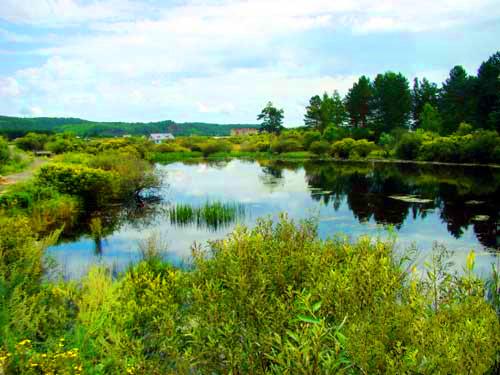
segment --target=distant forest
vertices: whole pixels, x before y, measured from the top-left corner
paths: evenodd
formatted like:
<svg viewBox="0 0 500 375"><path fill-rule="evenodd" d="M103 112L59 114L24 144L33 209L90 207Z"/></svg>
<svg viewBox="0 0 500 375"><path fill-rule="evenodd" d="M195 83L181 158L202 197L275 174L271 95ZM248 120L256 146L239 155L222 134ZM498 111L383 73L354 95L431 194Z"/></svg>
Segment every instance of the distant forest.
<svg viewBox="0 0 500 375"><path fill-rule="evenodd" d="M170 120L157 122L143 123L109 122L97 122L89 121L77 118L27 118L0 116L0 135L3 135L11 139L23 136L29 132L46 133L57 133L70 132L77 136L88 137L109 137L120 136L128 134L133 135L147 135L151 133L171 133L177 136L195 135L218 136L225 136L230 135L231 129L236 128L258 127L258 125L240 124L234 124L224 125L198 122L190 123L176 123Z"/></svg>

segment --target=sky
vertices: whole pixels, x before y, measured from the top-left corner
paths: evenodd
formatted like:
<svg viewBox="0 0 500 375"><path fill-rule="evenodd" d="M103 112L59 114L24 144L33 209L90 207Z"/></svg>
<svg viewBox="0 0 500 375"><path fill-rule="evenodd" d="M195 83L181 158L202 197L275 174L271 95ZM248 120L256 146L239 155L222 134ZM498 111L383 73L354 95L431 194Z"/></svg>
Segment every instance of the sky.
<svg viewBox="0 0 500 375"><path fill-rule="evenodd" d="M444 81L453 65L463 65L470 74L476 74L480 63L500 49L500 0L377 0L136 0L0 0L0 114L14 116L76 117L99 121L156 121L169 119L179 122L196 121L226 123L255 123L257 115L269 100L285 111L285 126L302 125L305 108L311 96L337 90L343 95L361 75L373 76L389 70L405 74L409 80L424 76L439 84Z"/></svg>

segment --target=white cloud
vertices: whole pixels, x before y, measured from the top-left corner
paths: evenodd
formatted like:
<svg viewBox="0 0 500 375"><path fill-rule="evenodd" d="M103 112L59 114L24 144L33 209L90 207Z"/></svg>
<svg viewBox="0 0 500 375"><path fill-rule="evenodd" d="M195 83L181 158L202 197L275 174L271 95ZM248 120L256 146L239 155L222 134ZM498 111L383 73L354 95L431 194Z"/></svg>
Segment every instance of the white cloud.
<svg viewBox="0 0 500 375"><path fill-rule="evenodd" d="M21 110L21 115L28 117L38 117L42 115L43 114L43 110L40 107L36 106L30 106L32 107L28 107Z"/></svg>
<svg viewBox="0 0 500 375"><path fill-rule="evenodd" d="M91 21L129 19L133 18L135 12L142 8L140 2L124 0L84 1L71 0L2 0L2 5L0 8L0 18L10 22L21 23L37 24L49 27L59 27L65 25L71 25L80 24Z"/></svg>
<svg viewBox="0 0 500 375"><path fill-rule="evenodd" d="M20 95L21 93L21 88L17 80L13 78L9 77L5 78L0 77L0 97L16 97Z"/></svg>
<svg viewBox="0 0 500 375"><path fill-rule="evenodd" d="M42 43L36 54L46 60L43 64L19 70L0 82L0 94L38 105L52 115L77 116L113 120L151 120L169 118L180 120L255 121L255 116L269 99L285 109L287 122L295 124L302 120L303 110L311 95L336 89L344 93L361 72L331 73L344 62L336 60L336 51L329 51L315 61L314 50L308 51L307 32L314 32L325 40L336 37L336 30L358 34L385 32L420 32L460 25L500 17L500 7L494 7L495 0L479 0L473 3L467 0L422 0L416 7L414 1L325 0L179 1L169 7L160 1L156 9L150 1L116 0L1 0L0 18L12 23L27 24L46 28L72 26L69 33L60 30ZM0 37L13 44L37 40L41 37L0 29ZM0 112L12 106L11 102L0 106ZM329 70L325 72L318 65L327 66ZM21 92L27 94L24 99L19 98Z"/></svg>

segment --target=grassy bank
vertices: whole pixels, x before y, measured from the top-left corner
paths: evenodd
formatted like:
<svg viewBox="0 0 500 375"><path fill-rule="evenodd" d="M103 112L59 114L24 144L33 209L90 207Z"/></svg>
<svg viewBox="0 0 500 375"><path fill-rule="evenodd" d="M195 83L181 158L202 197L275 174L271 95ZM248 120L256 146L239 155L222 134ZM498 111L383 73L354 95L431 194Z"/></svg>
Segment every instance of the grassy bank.
<svg viewBox="0 0 500 375"><path fill-rule="evenodd" d="M255 229L239 228L224 241L212 243L208 252L195 248L192 268L185 271L173 268L161 260L161 254L150 250L146 258L114 280L106 269L96 267L79 283L48 283L42 280L46 265L42 260L43 249L49 240L41 242L31 234L29 223L2 218L0 227L1 281L0 330L1 334L0 367L5 373L128 373L132 374L157 373L288 373L298 371L309 374L349 373L354 374L381 373L493 373L500 342L498 317L485 299L486 286L473 275L474 255L470 255L465 275L459 277L447 272L445 253L437 248L424 277L411 265L411 257L396 257L392 243L363 238L353 243L341 238L325 241L317 239L315 223L305 222L298 225L284 218L277 224L262 220Z"/></svg>
<svg viewBox="0 0 500 375"><path fill-rule="evenodd" d="M460 275L450 272L449 265L450 253L437 247L423 270L414 267L415 254L402 255L395 251L393 242L364 237L354 241L341 237L325 240L317 238L317 224L312 221L295 223L283 216L278 223L260 219L254 229L239 227L225 239L193 247L192 263L185 269L176 269L163 260L164 244L156 237L144 238L143 259L115 278L109 269L96 266L80 281L47 280L54 263L44 256L45 249L74 226L83 225L99 241L108 229L100 214L114 205L135 198L140 191L156 186L158 178L145 160L155 153L196 157L251 157L252 153L272 157L308 158L309 151L250 151L235 141L229 149L225 140L202 140L206 145L190 145L195 151L180 142L198 142L197 138L181 139L172 144L155 146L142 139L95 140L85 143L67 138L72 151L58 154L29 181L11 187L0 198L0 373L43 374L47 373L78 374L185 374L230 373L246 374L287 373L321 374L342 373L352 374L451 373L493 374L498 370L500 341L499 310L499 278L496 272L487 284L474 275L474 252L470 253L465 271ZM175 205L169 213L171 220L221 226L241 215L242 207L212 202L200 207Z"/></svg>

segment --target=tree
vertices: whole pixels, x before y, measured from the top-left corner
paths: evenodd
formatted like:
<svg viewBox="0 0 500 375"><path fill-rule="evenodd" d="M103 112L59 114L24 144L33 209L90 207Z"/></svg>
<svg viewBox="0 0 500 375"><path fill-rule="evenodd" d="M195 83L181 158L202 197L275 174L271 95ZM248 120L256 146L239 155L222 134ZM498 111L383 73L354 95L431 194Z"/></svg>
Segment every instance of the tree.
<svg viewBox="0 0 500 375"><path fill-rule="evenodd" d="M408 81L401 73L387 72L383 74L378 74L373 84L373 98L372 103L373 107L373 128L377 136L383 132L389 132L397 128L407 128L409 124L409 120L412 107L412 99Z"/></svg>
<svg viewBox="0 0 500 375"><path fill-rule="evenodd" d="M477 102L475 92L476 78L468 76L463 66L455 66L450 72L449 78L443 83L439 103L439 108L443 121L443 134L450 134L456 131L460 123L466 122L476 126L476 114Z"/></svg>
<svg viewBox="0 0 500 375"><path fill-rule="evenodd" d="M323 133L326 128L330 125L343 126L347 116L344 104L338 92L335 90L331 98L325 91L322 97L314 96L310 99L309 106L306 107L306 113L304 119L305 125L315 129Z"/></svg>
<svg viewBox="0 0 500 375"><path fill-rule="evenodd" d="M373 88L371 84L370 79L365 76L361 76L356 84L355 83L346 96L345 101L345 106L349 115L351 126L358 128L366 128L371 114L371 109L370 105L373 95Z"/></svg>
<svg viewBox="0 0 500 375"><path fill-rule="evenodd" d="M421 127L421 114L426 103L430 104L432 107L437 108L438 102L438 88L436 84L429 81L425 78L420 82L419 82L418 78L415 78L412 93L412 114L415 128Z"/></svg>
<svg viewBox="0 0 500 375"><path fill-rule="evenodd" d="M440 133L442 130L442 121L441 116L439 112L435 107L428 103L426 103L423 108L421 112L419 120L420 124L420 128L437 133Z"/></svg>
<svg viewBox="0 0 500 375"><path fill-rule="evenodd" d="M484 128L490 128L500 131L500 123L498 115L500 111L500 50L490 57L487 61L482 63L478 71L477 84L478 99L477 108L477 113L478 125Z"/></svg>
<svg viewBox="0 0 500 375"><path fill-rule="evenodd" d="M284 109L278 109L273 106L272 102L268 102L266 106L262 111L257 117L257 120L262 121L261 124L260 131L266 131L270 133L275 133L279 134L284 126L282 125L284 114Z"/></svg>

